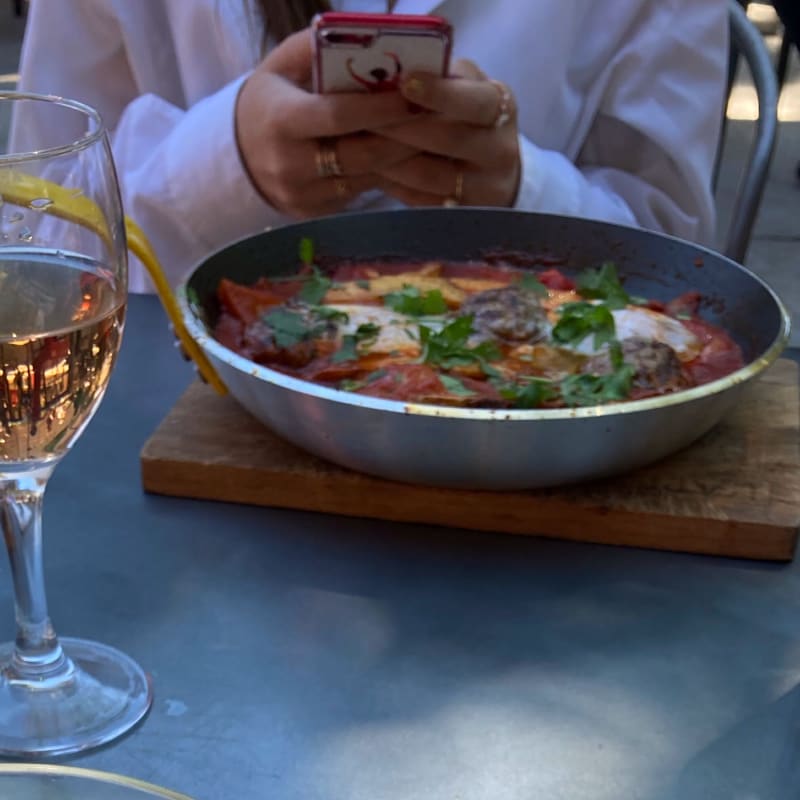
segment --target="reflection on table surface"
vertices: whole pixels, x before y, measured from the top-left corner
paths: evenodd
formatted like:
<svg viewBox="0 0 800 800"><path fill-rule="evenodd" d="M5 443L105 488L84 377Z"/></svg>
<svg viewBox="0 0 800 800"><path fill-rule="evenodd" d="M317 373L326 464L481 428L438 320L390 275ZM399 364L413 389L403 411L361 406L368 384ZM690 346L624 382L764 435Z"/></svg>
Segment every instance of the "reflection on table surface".
<svg viewBox="0 0 800 800"><path fill-rule="evenodd" d="M180 360L155 297L136 297L132 300L122 356L99 414L53 478L45 504L46 566L52 615L59 631L101 640L126 651L152 672L157 697L151 715L137 731L110 748L76 760L76 764L127 774L205 799L250 797L367 800L563 797L571 800L795 798L800 777L800 578L799 567L573 544L152 496L141 492L138 451L193 376ZM5 563L3 573L4 638L14 635L11 592Z"/></svg>

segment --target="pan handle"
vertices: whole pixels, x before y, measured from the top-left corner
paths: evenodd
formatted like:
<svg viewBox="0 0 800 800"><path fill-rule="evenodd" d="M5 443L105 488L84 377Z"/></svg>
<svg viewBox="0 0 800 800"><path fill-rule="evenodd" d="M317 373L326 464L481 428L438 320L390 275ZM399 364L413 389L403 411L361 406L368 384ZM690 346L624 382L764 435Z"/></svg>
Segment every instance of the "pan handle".
<svg viewBox="0 0 800 800"><path fill-rule="evenodd" d="M66 220L77 223L93 231L105 241L110 237L105 217L94 201L84 195L77 195L60 185L26 173L9 170L0 170L0 198L7 202L26 207L34 200L45 198L52 202L43 211ZM194 362L202 378L220 394L226 394L228 390L203 352L186 329L173 291L147 238L139 226L129 218L124 219L128 248L144 265L154 284L159 298L172 324L174 332L185 352Z"/></svg>

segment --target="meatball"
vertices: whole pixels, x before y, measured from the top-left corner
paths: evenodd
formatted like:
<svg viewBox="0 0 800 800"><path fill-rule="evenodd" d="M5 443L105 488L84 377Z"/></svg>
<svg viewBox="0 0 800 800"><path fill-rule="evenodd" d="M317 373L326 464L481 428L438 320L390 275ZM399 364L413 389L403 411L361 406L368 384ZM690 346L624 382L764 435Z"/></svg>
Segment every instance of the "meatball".
<svg viewBox="0 0 800 800"><path fill-rule="evenodd" d="M479 339L498 339L512 343L533 343L544 339L548 333L548 325L546 313L535 293L518 286L511 286L493 289L478 293L468 298L462 305L459 313L464 316L473 315L473 328Z"/></svg>
<svg viewBox="0 0 800 800"><path fill-rule="evenodd" d="M688 387L689 383L675 352L669 345L653 340L644 339L639 337L631 337L620 342L625 363L635 368L632 387L650 392L663 393L674 391ZM584 366L583 372L601 375L613 372L609 351L605 351L589 358Z"/></svg>

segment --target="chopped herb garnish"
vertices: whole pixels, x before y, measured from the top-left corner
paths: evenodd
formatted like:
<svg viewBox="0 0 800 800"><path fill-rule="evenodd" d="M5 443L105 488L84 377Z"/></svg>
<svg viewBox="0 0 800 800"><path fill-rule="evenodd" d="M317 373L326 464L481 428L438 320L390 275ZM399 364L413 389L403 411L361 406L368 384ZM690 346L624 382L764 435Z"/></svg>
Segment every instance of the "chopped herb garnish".
<svg viewBox="0 0 800 800"><path fill-rule="evenodd" d="M553 339L562 344L577 344L581 342L588 336L594 334L594 347L598 348L603 344L612 340L615 335L615 325L613 316L607 305L582 302L564 304L560 309L561 314L558 321L552 331Z"/></svg>
<svg viewBox="0 0 800 800"><path fill-rule="evenodd" d="M436 289L421 293L418 287L405 285L400 291L387 293L383 299L384 305L400 313L416 316L430 316L445 313L448 308L440 290Z"/></svg>
<svg viewBox="0 0 800 800"><path fill-rule="evenodd" d="M382 378L387 376L389 373L384 369L379 369L370 373L366 376L365 381L368 384L372 383Z"/></svg>
<svg viewBox="0 0 800 800"><path fill-rule="evenodd" d="M365 323L358 326L355 333L343 336L341 346L333 355L331 359L334 363L356 359L359 355L359 347L368 347L375 342L380 332L380 326L373 323Z"/></svg>
<svg viewBox="0 0 800 800"><path fill-rule="evenodd" d="M444 374L440 374L439 377L441 382L447 391L451 394L464 397L474 395L475 393L464 385L462 381L450 375Z"/></svg>
<svg viewBox="0 0 800 800"><path fill-rule="evenodd" d="M613 369L620 369L624 364L624 357L621 343L615 339L609 343L609 356L611 365Z"/></svg>
<svg viewBox="0 0 800 800"><path fill-rule="evenodd" d="M349 317L347 313L330 306L320 305L311 305L310 307L314 314L320 319L328 321L339 321L346 324L349 320Z"/></svg>
<svg viewBox="0 0 800 800"><path fill-rule="evenodd" d="M535 275L529 273L525 273L519 282L519 286L525 290L530 291L537 295L542 297L547 296L548 290Z"/></svg>
<svg viewBox="0 0 800 800"><path fill-rule="evenodd" d="M264 314L264 321L271 328L276 344L283 349L290 348L301 342L311 338L317 326L310 325L308 319L301 313L282 308L276 308Z"/></svg>
<svg viewBox="0 0 800 800"><path fill-rule="evenodd" d="M508 383L494 382L502 397L512 402L516 408L528 409L541 407L548 402L560 398L566 406L585 406L598 405L609 402L625 400L629 395L635 370L631 365L622 364L609 374L602 375L590 374L580 374L570 375L557 382L535 377L522 379L517 383ZM612 349L612 363L614 358Z"/></svg>
<svg viewBox="0 0 800 800"><path fill-rule="evenodd" d="M516 408L527 409L540 407L547 401L554 399L558 394L553 382L542 378L533 377L526 379L519 383L496 384L499 392L502 397L512 402Z"/></svg>
<svg viewBox="0 0 800 800"><path fill-rule="evenodd" d="M624 308L632 300L622 286L613 262L605 262L599 268L585 270L577 277L577 286L579 291L584 297L603 300L608 307L612 309Z"/></svg>
<svg viewBox="0 0 800 800"><path fill-rule="evenodd" d="M419 327L422 350L420 362L438 365L446 369L478 363L486 373L492 369L487 362L500 359L502 354L497 345L489 340L474 347L467 347L467 341L472 331L472 315L457 318L437 332L420 323Z"/></svg>
<svg viewBox="0 0 800 800"><path fill-rule="evenodd" d="M626 399L630 392L635 369L626 363L612 372L604 375L582 374L568 376L561 381L559 387L562 399L567 406L588 406Z"/></svg>
<svg viewBox="0 0 800 800"><path fill-rule="evenodd" d="M312 272L309 276L305 277L303 285L297 297L305 302L314 305L320 304L332 283L331 279L323 275L318 267L311 265Z"/></svg>
<svg viewBox="0 0 800 800"><path fill-rule="evenodd" d="M354 360L358 357L357 346L357 341L354 335L345 335L342 339L341 347L335 352L331 358L332 362L336 363L344 361Z"/></svg>
<svg viewBox="0 0 800 800"><path fill-rule="evenodd" d="M313 241L307 237L303 237L300 241L298 250L300 261L304 264L310 266L314 263L314 248Z"/></svg>
<svg viewBox="0 0 800 800"><path fill-rule="evenodd" d="M324 306L310 305L293 307L279 306L270 310L263 315L263 321L271 330L274 339L277 346L284 349L290 348L301 342L321 336L330 330L331 322L338 321L347 322L348 318L347 314L336 309Z"/></svg>
<svg viewBox="0 0 800 800"><path fill-rule="evenodd" d="M359 325L355 333L356 338L359 343L368 346L372 345L378 337L381 327L374 323L364 323Z"/></svg>
<svg viewBox="0 0 800 800"><path fill-rule="evenodd" d="M365 378L360 380L348 379L344 379L339 382L338 388L347 391L357 391L382 378L389 374L386 370L380 369L368 374Z"/></svg>

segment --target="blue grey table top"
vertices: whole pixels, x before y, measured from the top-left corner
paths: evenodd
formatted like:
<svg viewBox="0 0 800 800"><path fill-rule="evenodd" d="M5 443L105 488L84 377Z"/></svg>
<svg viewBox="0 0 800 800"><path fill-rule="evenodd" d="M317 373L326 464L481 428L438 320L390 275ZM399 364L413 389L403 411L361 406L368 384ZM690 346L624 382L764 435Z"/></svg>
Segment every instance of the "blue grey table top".
<svg viewBox="0 0 800 800"><path fill-rule="evenodd" d="M177 355L156 298L133 296L123 352L102 408L52 479L45 503L45 554L51 614L59 633L101 640L132 654L153 676L156 702L147 720L127 738L73 763L135 776L185 792L201 800L267 798L278 800L470 800L474 798L566 798L570 800L787 800L800 794L800 567L584 545L144 495L139 476L139 450L194 375ZM7 565L1 564L2 637L13 637L12 600Z"/></svg>

